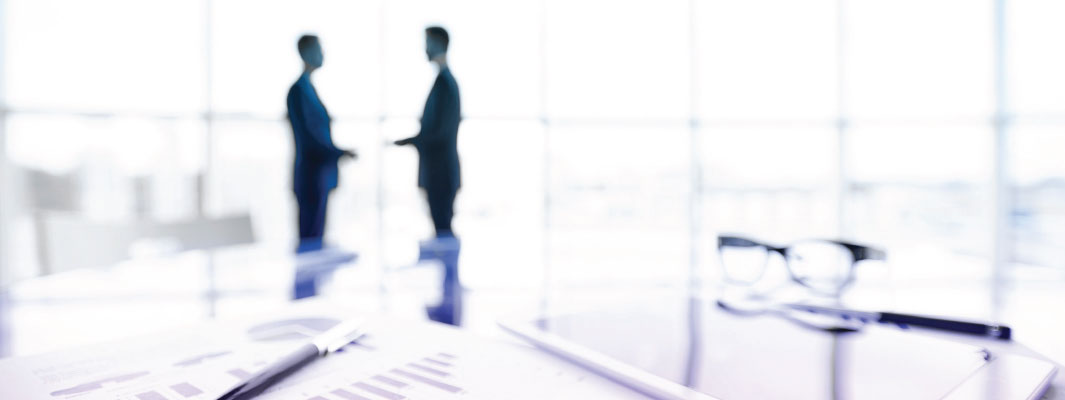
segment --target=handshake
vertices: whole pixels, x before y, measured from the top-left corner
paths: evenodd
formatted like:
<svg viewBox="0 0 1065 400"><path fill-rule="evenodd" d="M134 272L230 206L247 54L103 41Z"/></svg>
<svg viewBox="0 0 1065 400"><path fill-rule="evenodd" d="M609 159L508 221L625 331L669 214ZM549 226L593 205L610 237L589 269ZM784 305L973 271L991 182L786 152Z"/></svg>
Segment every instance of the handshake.
<svg viewBox="0 0 1065 400"><path fill-rule="evenodd" d="M352 160L357 160L359 155L353 150L346 149L342 150L341 159L349 158ZM399 146L410 145L414 143L414 137L393 141L392 144Z"/></svg>
<svg viewBox="0 0 1065 400"><path fill-rule="evenodd" d="M348 158L352 160L357 160L358 158L356 151L349 149L343 149L340 158L343 159ZM414 143L414 137L393 141L392 144L399 146L410 145Z"/></svg>

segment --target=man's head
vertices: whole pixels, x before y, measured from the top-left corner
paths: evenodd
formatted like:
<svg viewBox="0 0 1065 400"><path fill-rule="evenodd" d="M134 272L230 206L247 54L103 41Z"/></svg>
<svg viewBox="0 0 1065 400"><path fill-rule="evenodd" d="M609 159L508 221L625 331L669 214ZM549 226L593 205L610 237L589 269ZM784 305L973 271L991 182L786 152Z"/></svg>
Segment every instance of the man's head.
<svg viewBox="0 0 1065 400"><path fill-rule="evenodd" d="M432 61L439 56L446 54L449 43L449 36L447 32L444 28L437 26L432 26L425 29L426 37L426 52L428 59Z"/></svg>
<svg viewBox="0 0 1065 400"><path fill-rule="evenodd" d="M297 48L302 59L310 68L315 69L321 67L323 63L323 56L318 37L314 35L302 35L297 42Z"/></svg>

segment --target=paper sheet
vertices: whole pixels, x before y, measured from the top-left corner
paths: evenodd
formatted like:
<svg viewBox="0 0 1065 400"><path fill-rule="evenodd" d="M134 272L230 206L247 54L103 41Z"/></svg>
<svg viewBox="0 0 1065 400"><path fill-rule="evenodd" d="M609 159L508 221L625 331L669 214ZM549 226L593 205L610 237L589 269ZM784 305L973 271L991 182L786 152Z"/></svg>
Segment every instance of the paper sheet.
<svg viewBox="0 0 1065 400"><path fill-rule="evenodd" d="M643 398L603 378L531 348L492 340L440 325L368 317L369 333L365 338L311 364L264 393L260 399L310 400L363 399L502 399ZM52 354L0 360L0 399L39 400L126 400L213 399L259 369L339 321L356 316L320 304L305 303L279 314L232 323L211 323L161 335L133 339Z"/></svg>

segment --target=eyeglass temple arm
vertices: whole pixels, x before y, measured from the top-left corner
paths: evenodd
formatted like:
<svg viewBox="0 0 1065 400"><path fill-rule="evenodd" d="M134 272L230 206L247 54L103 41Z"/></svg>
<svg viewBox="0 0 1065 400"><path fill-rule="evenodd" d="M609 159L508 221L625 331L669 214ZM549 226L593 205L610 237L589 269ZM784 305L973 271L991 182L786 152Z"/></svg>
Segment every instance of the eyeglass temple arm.
<svg viewBox="0 0 1065 400"><path fill-rule="evenodd" d="M886 260L886 252L876 248L866 246L840 242L839 244L843 245L849 249L850 249L854 256L854 261L871 260Z"/></svg>
<svg viewBox="0 0 1065 400"><path fill-rule="evenodd" d="M718 236L718 247L732 246L735 247L772 247L765 244L749 239L736 236Z"/></svg>

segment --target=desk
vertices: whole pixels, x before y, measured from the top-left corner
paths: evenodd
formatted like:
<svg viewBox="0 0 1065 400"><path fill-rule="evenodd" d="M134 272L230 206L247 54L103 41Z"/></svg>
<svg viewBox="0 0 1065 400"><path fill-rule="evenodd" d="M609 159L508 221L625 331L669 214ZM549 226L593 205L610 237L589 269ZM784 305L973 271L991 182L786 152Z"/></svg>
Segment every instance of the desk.
<svg viewBox="0 0 1065 400"><path fill-rule="evenodd" d="M291 250L259 246L239 246L208 252L195 251L164 257L133 260L105 268L76 270L27 280L2 288L0 294L0 356L33 354L169 329L210 318L239 316L253 310L282 306L309 291L332 287L329 279L338 268L353 265L355 253L334 249L296 255ZM379 278L371 271L357 271L353 267L347 290L356 291L361 287L376 288Z"/></svg>
<svg viewBox="0 0 1065 400"><path fill-rule="evenodd" d="M283 307L291 301L295 272L295 262L289 249L268 249L251 247L217 252L213 272L208 270L205 253L188 253L165 259L136 261L104 269L79 271L25 281L4 289L5 311L0 314L3 319L5 354L26 355L171 329L207 319L212 303L219 318L228 319L245 315L251 311ZM1040 353L1059 363L1065 359L1065 293L1058 282L1020 281L997 289L978 281L929 281L900 284L862 284L849 291L843 301L856 308L945 315L1002 321L1014 327L1016 343L988 342L987 346L1006 347L1011 351ZM551 311L607 305L640 293L676 292L686 285L658 286L632 284L628 286L552 288L545 297L542 290L478 289L465 290L465 328L496 337L506 337L495 328L495 319L516 313ZM339 270L333 280L324 285L320 295L351 307L408 320L424 319L424 305L415 293L381 283L394 278L371 265ZM1065 399L1065 372L1059 373L1045 399ZM206 298L208 276L216 279L217 298ZM994 302L988 297L991 291L999 294ZM976 340L958 336L956 340Z"/></svg>
<svg viewBox="0 0 1065 400"><path fill-rule="evenodd" d="M872 311L893 311L946 316L979 320L998 320L1012 327L1014 340L1006 342L957 334L913 330L914 334L931 336L986 347L996 352L1013 352L1055 362L1059 370L1043 399L1065 399L1065 352L1065 293L1058 283L1034 282L1017 282L1007 287L999 288L1001 297L998 308L989 307L985 299L990 289L987 284L976 282L957 282L950 284L939 282L910 283L905 288L863 285L847 293L842 300L847 306ZM585 309L632 301L635 291L631 288L617 289L591 289L562 291L553 295L552 304L581 305ZM721 288L714 286L699 291L701 296L712 299L721 294ZM662 288L657 290L645 289L651 297L668 293L672 289Z"/></svg>
<svg viewBox="0 0 1065 400"><path fill-rule="evenodd" d="M876 309L878 304L887 304L895 311L927 314L956 315L966 318L1000 321L1013 328L1013 340L1008 342L974 338L963 335L942 334L925 332L920 333L976 344L1001 351L1011 351L1049 360L1058 365L1059 371L1043 399L1065 399L1065 297L1065 293L1060 282L1019 281L1012 284L994 288L987 284L973 283L957 283L952 285L914 284L904 288L866 288L865 293L853 295L851 303L870 309ZM999 299L992 299L990 308L982 305L987 301L979 301L980 293L997 292ZM929 302L928 299L945 299L955 300L951 302Z"/></svg>

